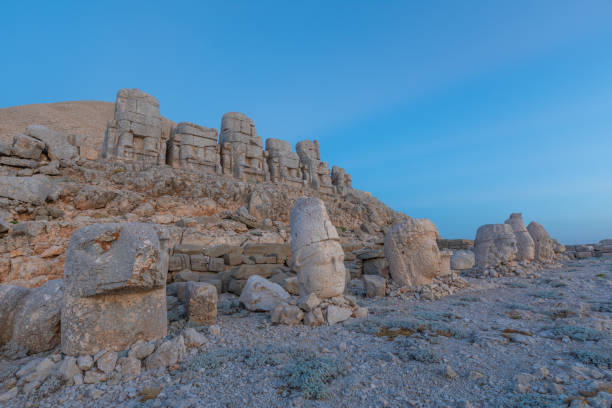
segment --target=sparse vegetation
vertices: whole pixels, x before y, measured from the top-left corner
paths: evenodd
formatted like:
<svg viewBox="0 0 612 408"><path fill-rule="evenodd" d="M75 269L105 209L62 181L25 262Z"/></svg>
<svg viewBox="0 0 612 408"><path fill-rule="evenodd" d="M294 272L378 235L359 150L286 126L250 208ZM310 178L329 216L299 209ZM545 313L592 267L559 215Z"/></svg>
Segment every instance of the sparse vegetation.
<svg viewBox="0 0 612 408"><path fill-rule="evenodd" d="M554 327L551 331L554 338L561 338L565 336L577 341L598 341L604 338L604 333L598 330L586 327L569 325L561 326Z"/></svg>
<svg viewBox="0 0 612 408"><path fill-rule="evenodd" d="M538 291L540 292L535 292L530 294L531 296L544 299L549 299L553 300L558 299L562 299L564 295L560 292L552 291Z"/></svg>
<svg viewBox="0 0 612 408"><path fill-rule="evenodd" d="M199 355L192 361L189 367L191 369L197 369L214 370L222 367L226 364L232 362L238 362L246 364L250 368L265 366L275 366L280 364L279 354L285 352L271 346L267 346L263 348L228 348L216 350Z"/></svg>
<svg viewBox="0 0 612 408"><path fill-rule="evenodd" d="M59 377L54 375L48 378L41 384L39 388L34 391L31 398L36 401L38 401L48 397L61 389L64 383L64 381Z"/></svg>
<svg viewBox="0 0 612 408"><path fill-rule="evenodd" d="M602 353L584 350L575 350L570 353L579 361L585 364L593 365L604 368L612 368L612 353Z"/></svg>
<svg viewBox="0 0 612 408"><path fill-rule="evenodd" d="M279 371L278 376L283 379L288 389L301 391L303 397L309 399L324 399L329 397L329 390L328 386L331 381L346 371L346 367L344 363L341 359L334 359L319 357L311 353L302 352L295 355L290 363Z"/></svg>
<svg viewBox="0 0 612 408"><path fill-rule="evenodd" d="M506 398L502 402L501 406L505 408L545 408L561 406L562 402L561 397L530 393L531 394L518 395Z"/></svg>

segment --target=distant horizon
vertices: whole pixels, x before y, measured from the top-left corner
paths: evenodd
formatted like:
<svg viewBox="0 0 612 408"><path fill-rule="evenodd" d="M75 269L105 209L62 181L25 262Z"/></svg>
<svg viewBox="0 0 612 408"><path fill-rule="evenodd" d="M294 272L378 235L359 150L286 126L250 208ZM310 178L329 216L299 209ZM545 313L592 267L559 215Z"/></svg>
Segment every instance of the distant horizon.
<svg viewBox="0 0 612 408"><path fill-rule="evenodd" d="M138 88L158 98L162 115L177 123L183 120L218 129L223 112L240 111L253 118L260 137L285 139L293 145L301 139L319 140L323 160L346 169L353 177L354 188L367 191L392 208L413 217L432 219L444 238L474 238L479 225L504 222L512 212L521 212L526 224L535 219L563 244L595 243L612 236L612 60L609 45L612 41L612 3L593 1L586 6L569 1L492 3L478 1L417 3L389 2L385 7L361 1L317 5L238 1L227 4L174 4L109 2L98 4L62 1L32 5L6 4L7 22L0 30L7 42L4 55L9 62L0 68L5 79L0 101L2 109L31 104L87 101L112 103L119 88Z"/></svg>

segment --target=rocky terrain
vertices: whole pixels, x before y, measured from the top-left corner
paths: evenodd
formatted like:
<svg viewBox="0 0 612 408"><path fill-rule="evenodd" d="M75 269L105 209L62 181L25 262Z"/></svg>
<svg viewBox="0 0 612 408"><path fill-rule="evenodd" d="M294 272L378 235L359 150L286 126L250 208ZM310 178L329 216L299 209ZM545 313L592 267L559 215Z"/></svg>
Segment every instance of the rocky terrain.
<svg viewBox="0 0 612 408"><path fill-rule="evenodd" d="M553 239L542 225L534 221L526 225L520 213L513 213L504 223L483 225L475 231L475 239L442 239L432 221L413 218L393 210L368 193L354 189L348 171L322 161L318 141L304 140L292 147L284 140L259 137L253 120L237 112L223 114L220 130L186 122L176 124L160 116L158 100L140 90L119 90L115 105L88 101L0 109L0 406L336 406L497 407L612 407L612 239L593 244L566 246Z"/></svg>
<svg viewBox="0 0 612 408"><path fill-rule="evenodd" d="M265 314L229 308L220 310L216 325L192 327L202 336L203 345L186 348L185 360L167 370L159 369L145 373L132 380L73 386L56 391L51 380L30 396L20 396L3 404L7 406L75 407L86 406L164 407L233 406L370 406L459 407L549 407L582 406L609 407L612 402L610 386L612 379L612 259L568 261L562 269L544 270L529 278L468 279L469 288L435 301L420 300L403 295L357 301L371 312L367 319L353 319L339 325L318 327L273 325ZM33 362L35 367L44 358L57 356L57 350L0 364L4 384L10 381L11 374ZM185 321L177 321L170 330L177 333L186 329ZM228 297L220 303L227 306L232 298Z"/></svg>

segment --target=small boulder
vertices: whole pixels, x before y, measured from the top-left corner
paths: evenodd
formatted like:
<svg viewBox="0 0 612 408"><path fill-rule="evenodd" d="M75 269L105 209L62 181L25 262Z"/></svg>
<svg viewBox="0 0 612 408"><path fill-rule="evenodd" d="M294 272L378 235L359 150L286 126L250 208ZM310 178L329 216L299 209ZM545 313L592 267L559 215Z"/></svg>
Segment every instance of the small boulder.
<svg viewBox="0 0 612 408"><path fill-rule="evenodd" d="M171 340L164 341L153 354L146 358L145 365L148 370L156 369L162 367L167 367L176 364L182 360L186 351L184 339L181 335Z"/></svg>
<svg viewBox="0 0 612 408"><path fill-rule="evenodd" d="M279 304L272 310L271 315L271 321L276 324L295 325L299 324L301 322L304 315L303 311L298 307L293 305L283 304Z"/></svg>
<svg viewBox="0 0 612 408"><path fill-rule="evenodd" d="M38 160L41 154L45 147L45 144L38 140L29 136L21 134L16 134L13 139L13 143L11 149L12 154L18 157L26 159Z"/></svg>
<svg viewBox="0 0 612 408"><path fill-rule="evenodd" d="M28 135L45 143L47 147L49 159L58 160L70 161L78 158L78 151L76 147L71 145L68 140L68 136L65 134L53 131L41 125L31 125L27 127L26 132Z"/></svg>
<svg viewBox="0 0 612 408"><path fill-rule="evenodd" d="M49 177L42 175L36 175L29 177L0 176L0 197L4 197L15 200L37 205L43 205L49 198L53 197L55 190L54 184Z"/></svg>
<svg viewBox="0 0 612 408"><path fill-rule="evenodd" d="M344 321L348 319L352 316L352 310L349 308L341 307L333 305L329 305L327 308L327 321L328 325L333 325Z"/></svg>
<svg viewBox="0 0 612 408"><path fill-rule="evenodd" d="M253 311L272 311L278 304L283 303L289 298L289 294L279 285L257 275L252 275L248 280L240 296L239 301L243 303L248 310Z"/></svg>
<svg viewBox="0 0 612 408"><path fill-rule="evenodd" d="M185 346L188 348L195 347L199 347L206 343L207 341L206 337L202 334L197 331L193 328L187 328L182 333L184 340Z"/></svg>
<svg viewBox="0 0 612 408"><path fill-rule="evenodd" d="M381 276L373 275L363 275L362 278L364 283L364 287L367 297L384 297L386 294L386 279Z"/></svg>
<svg viewBox="0 0 612 408"><path fill-rule="evenodd" d="M321 301L315 293L310 293L310 294L303 296L299 298L297 304L300 308L306 312L310 312L314 310L321 302Z"/></svg>

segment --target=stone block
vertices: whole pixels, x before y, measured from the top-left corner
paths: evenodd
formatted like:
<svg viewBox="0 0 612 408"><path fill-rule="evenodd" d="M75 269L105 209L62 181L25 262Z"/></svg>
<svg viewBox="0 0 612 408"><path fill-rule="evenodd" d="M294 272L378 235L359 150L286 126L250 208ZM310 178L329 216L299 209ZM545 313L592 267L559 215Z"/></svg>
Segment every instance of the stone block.
<svg viewBox="0 0 612 408"><path fill-rule="evenodd" d="M190 256L191 268L193 271L206 272L210 270L209 267L210 257L203 255L199 254L195 254Z"/></svg>
<svg viewBox="0 0 612 408"><path fill-rule="evenodd" d="M185 254L178 253L169 257L169 264L168 271L179 271L189 269L191 268L190 259L189 255Z"/></svg>
<svg viewBox="0 0 612 408"><path fill-rule="evenodd" d="M223 255L225 265L231 266L235 266L241 264L242 262L242 255L239 253L227 253Z"/></svg>
<svg viewBox="0 0 612 408"><path fill-rule="evenodd" d="M284 269L278 265L274 264L257 264L253 265L243 264L232 269L232 274L233 278L243 280L249 279L248 278L253 275L257 275L264 278L268 278L274 275L279 272L284 271Z"/></svg>
<svg viewBox="0 0 612 408"><path fill-rule="evenodd" d="M384 297L386 294L386 279L381 276L375 275L363 275L362 279L363 279L366 296L371 297Z"/></svg>
<svg viewBox="0 0 612 408"><path fill-rule="evenodd" d="M188 321L200 324L214 324L217 316L217 301L218 299L216 287L207 283L201 283L189 282L185 287L185 297L186 313Z"/></svg>
<svg viewBox="0 0 612 408"><path fill-rule="evenodd" d="M222 245L218 245L211 247L209 247L204 250L204 254L209 257L214 258L222 257L227 254L237 254L241 255L243 253L243 249L238 246L229 245L225 244L220 244Z"/></svg>
<svg viewBox="0 0 612 408"><path fill-rule="evenodd" d="M224 258L210 258L208 265L208 270L214 272L220 272L224 270L225 269L225 265Z"/></svg>

